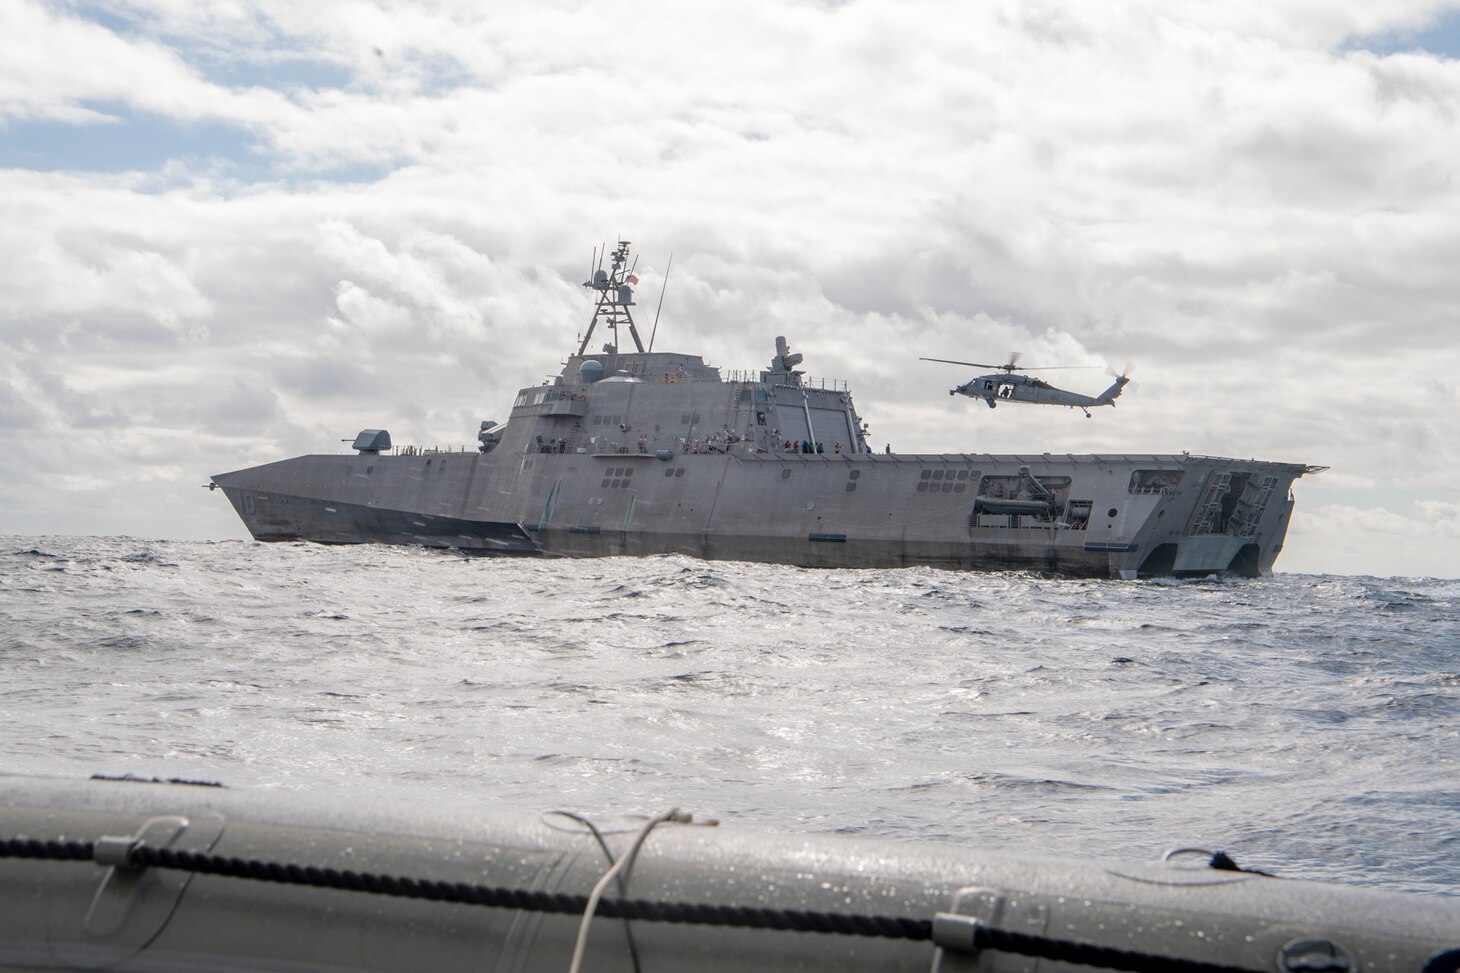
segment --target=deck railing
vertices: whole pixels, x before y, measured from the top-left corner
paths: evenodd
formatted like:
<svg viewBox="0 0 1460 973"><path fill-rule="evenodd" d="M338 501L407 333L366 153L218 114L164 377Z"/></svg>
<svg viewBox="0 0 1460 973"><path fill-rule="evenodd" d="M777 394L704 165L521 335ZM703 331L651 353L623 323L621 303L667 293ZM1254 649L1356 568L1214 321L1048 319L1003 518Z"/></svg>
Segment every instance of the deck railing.
<svg viewBox="0 0 1460 973"><path fill-rule="evenodd" d="M407 456L445 454L477 452L480 447L473 445L466 445L436 445L428 446L406 445L394 446L386 452L392 455Z"/></svg>
<svg viewBox="0 0 1460 973"><path fill-rule="evenodd" d="M819 377L801 376L799 386L807 388L844 392L848 391L848 384L846 380ZM759 384L764 370L737 370L722 371L722 380L728 383L744 383ZM770 373L768 377L772 385L776 383L777 373ZM793 385L791 381L785 381L780 384Z"/></svg>

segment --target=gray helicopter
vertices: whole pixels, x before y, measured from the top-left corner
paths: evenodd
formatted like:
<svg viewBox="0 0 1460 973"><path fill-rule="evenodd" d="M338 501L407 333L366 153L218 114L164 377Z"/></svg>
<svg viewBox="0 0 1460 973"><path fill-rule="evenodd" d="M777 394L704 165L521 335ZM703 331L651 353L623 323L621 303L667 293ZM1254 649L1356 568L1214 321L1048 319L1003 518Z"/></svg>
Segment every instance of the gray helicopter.
<svg viewBox="0 0 1460 973"><path fill-rule="evenodd" d="M998 372L978 376L949 391L949 395L960 394L985 401L991 410L1001 402L1020 402L1032 404L1055 405L1081 409L1087 418L1091 418L1090 407L1113 405L1129 381L1128 374L1118 374L1109 369L1116 381L1107 389L1094 397L1057 388L1039 378L1014 372L1020 353L1012 353L1007 363L998 365L932 358L919 358L921 360L984 368L996 368ZM1087 367L1092 366L1049 366L1038 368L1026 368L1021 371L1039 371ZM1127 364L1126 373L1131 370Z"/></svg>

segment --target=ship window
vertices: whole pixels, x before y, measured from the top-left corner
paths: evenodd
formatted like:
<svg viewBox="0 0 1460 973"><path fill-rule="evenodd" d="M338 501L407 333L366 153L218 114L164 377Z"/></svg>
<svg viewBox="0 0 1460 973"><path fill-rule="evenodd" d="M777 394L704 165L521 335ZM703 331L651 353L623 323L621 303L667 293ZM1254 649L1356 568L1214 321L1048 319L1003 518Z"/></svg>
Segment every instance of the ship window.
<svg viewBox="0 0 1460 973"><path fill-rule="evenodd" d="M609 484L609 488L617 489L623 485L623 481L619 479L612 479Z"/></svg>
<svg viewBox="0 0 1460 973"><path fill-rule="evenodd" d="M690 414L686 414L681 415L681 424L688 424L690 421Z"/></svg>
<svg viewBox="0 0 1460 973"><path fill-rule="evenodd" d="M611 482L608 478L604 478L601 482L601 488L608 488Z"/></svg>
<svg viewBox="0 0 1460 973"><path fill-rule="evenodd" d="M861 470L851 470L849 473L849 479L854 480L858 479L861 474Z"/></svg>
<svg viewBox="0 0 1460 973"><path fill-rule="evenodd" d="M625 476L632 476L635 471L633 467L625 467L623 474Z"/></svg>
<svg viewBox="0 0 1460 973"><path fill-rule="evenodd" d="M600 415L595 415L593 419L594 424L601 424L604 418Z"/></svg>
<svg viewBox="0 0 1460 973"><path fill-rule="evenodd" d="M681 467L675 470L675 476L678 478L683 477L684 473L684 469L685 468Z"/></svg>
<svg viewBox="0 0 1460 973"><path fill-rule="evenodd" d="M927 492L929 484L925 482L919 482L917 486L917 492L922 493Z"/></svg>
<svg viewBox="0 0 1460 973"><path fill-rule="evenodd" d="M665 468L665 474L666 478L673 477L675 471L671 468Z"/></svg>
<svg viewBox="0 0 1460 973"><path fill-rule="evenodd" d="M781 471L781 477L783 480L791 478L792 473L791 469L788 468Z"/></svg>
<svg viewBox="0 0 1460 973"><path fill-rule="evenodd" d="M953 485L951 482L944 482L941 487L942 493L948 493L952 491Z"/></svg>
<svg viewBox="0 0 1460 973"><path fill-rule="evenodd" d="M849 481L845 487L846 492L850 493L855 491L857 487L857 483Z"/></svg>
<svg viewBox="0 0 1460 973"><path fill-rule="evenodd" d="M937 480L942 480L944 477L944 470L936 470L932 472L932 479L936 481Z"/></svg>
<svg viewBox="0 0 1460 973"><path fill-rule="evenodd" d="M1108 518L1113 518L1117 517L1118 513L1118 508L1110 507L1107 513Z"/></svg>
<svg viewBox="0 0 1460 973"><path fill-rule="evenodd" d="M928 480L932 475L932 471L927 469L921 470L920 477L921 480Z"/></svg>
<svg viewBox="0 0 1460 973"><path fill-rule="evenodd" d="M1168 494L1177 492L1184 476L1184 471L1162 470L1136 470L1131 475L1128 491L1133 494Z"/></svg>
<svg viewBox="0 0 1460 973"><path fill-rule="evenodd" d="M969 475L969 470L959 470L957 473L957 480L967 480Z"/></svg>
<svg viewBox="0 0 1460 973"><path fill-rule="evenodd" d="M374 469L373 465L367 465L366 470L367 475L373 474Z"/></svg>
<svg viewBox="0 0 1460 973"><path fill-rule="evenodd" d="M745 402L751 402L751 390L747 388L741 390L740 397L740 401Z"/></svg>
<svg viewBox="0 0 1460 973"><path fill-rule="evenodd" d="M768 397L767 390L763 389L755 389L755 401L762 403L768 402Z"/></svg>
<svg viewBox="0 0 1460 973"><path fill-rule="evenodd" d="M954 487L954 492L958 493L962 493L966 491L967 485L964 483L957 483Z"/></svg>

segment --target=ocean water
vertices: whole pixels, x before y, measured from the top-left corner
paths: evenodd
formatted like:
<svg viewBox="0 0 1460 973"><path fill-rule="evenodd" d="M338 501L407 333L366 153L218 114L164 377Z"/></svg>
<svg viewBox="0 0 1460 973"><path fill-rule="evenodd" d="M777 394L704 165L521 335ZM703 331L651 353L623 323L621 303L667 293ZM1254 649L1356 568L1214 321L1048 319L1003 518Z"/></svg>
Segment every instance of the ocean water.
<svg viewBox="0 0 1460 973"><path fill-rule="evenodd" d="M404 548L166 542L114 537L0 537L0 770L77 777L100 773L216 780L231 786L533 812L562 807L604 817L681 808L742 828L946 841L1044 855L1147 861L1178 845L1227 850L1240 864L1290 876L1401 890L1460 895L1460 581L1289 575L1259 581L1119 582L909 570L815 570L667 557L588 560L492 559Z"/></svg>

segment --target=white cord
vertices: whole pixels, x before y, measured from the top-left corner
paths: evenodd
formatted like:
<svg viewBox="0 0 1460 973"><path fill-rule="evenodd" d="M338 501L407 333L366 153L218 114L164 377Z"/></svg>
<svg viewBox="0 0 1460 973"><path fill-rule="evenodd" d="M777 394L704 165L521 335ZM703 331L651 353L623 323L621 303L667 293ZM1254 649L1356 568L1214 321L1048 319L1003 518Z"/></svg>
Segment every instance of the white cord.
<svg viewBox="0 0 1460 973"><path fill-rule="evenodd" d="M592 919L604 891L619 872L631 870L638 853L649 834L657 825L666 822L687 823L691 817L675 808L650 820L642 826L628 850L603 874L590 893L580 925L570 966L569 973L580 973Z"/></svg>

